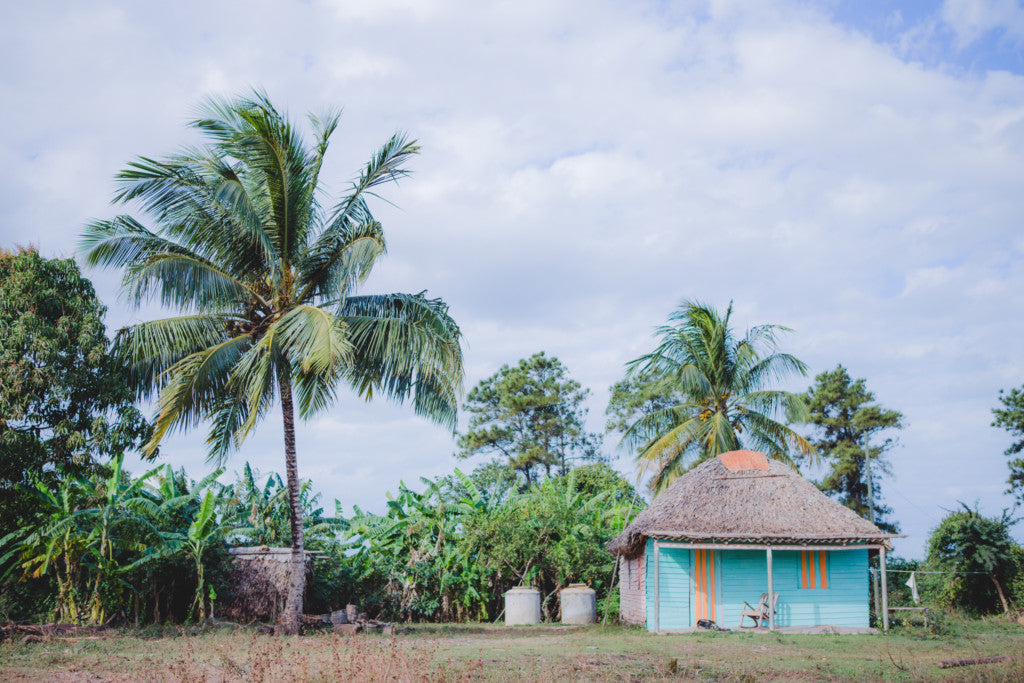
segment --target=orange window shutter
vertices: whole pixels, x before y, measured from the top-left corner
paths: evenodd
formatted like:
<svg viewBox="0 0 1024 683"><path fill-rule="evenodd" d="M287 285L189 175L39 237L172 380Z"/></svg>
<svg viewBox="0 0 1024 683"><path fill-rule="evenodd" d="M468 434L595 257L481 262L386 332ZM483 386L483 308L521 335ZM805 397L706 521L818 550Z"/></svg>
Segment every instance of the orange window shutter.
<svg viewBox="0 0 1024 683"><path fill-rule="evenodd" d="M827 589L827 551L819 551L820 583L822 589Z"/></svg>

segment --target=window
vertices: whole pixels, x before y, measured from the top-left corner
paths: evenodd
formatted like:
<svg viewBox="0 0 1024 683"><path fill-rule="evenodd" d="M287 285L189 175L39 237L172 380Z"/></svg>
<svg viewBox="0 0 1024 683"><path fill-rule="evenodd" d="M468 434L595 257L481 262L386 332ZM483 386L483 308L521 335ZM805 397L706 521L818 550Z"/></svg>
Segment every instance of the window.
<svg viewBox="0 0 1024 683"><path fill-rule="evenodd" d="M800 589L828 589L828 551L801 551L800 580Z"/></svg>

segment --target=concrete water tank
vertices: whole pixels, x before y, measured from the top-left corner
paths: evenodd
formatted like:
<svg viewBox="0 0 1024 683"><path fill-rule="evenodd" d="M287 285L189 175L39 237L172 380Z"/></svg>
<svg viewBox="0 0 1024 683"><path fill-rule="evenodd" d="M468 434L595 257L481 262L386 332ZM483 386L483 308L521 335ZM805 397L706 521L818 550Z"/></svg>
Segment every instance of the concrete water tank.
<svg viewBox="0 0 1024 683"><path fill-rule="evenodd" d="M540 599L540 593L537 589L529 587L515 587L505 593L505 624L512 625L537 624L541 622Z"/></svg>
<svg viewBox="0 0 1024 683"><path fill-rule="evenodd" d="M585 584L572 584L560 592L561 614L561 622L565 624L590 624L596 622L596 592Z"/></svg>

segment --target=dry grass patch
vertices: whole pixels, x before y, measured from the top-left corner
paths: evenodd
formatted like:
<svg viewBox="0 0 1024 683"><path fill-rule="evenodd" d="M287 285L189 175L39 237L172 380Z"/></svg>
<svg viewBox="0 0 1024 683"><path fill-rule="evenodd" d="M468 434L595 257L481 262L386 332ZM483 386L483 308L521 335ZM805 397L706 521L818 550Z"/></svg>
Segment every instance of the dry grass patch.
<svg viewBox="0 0 1024 683"><path fill-rule="evenodd" d="M1024 628L1004 622L966 622L961 630L939 638L914 631L895 632L888 636L821 636L735 633L708 633L656 636L635 628L567 627L549 626L508 628L488 625L414 625L409 634L390 639L374 635L343 636L327 633L295 638L271 637L246 629L199 632L137 632L94 641L68 642L55 639L40 643L0 643L0 680L117 681L301 681L352 680L385 681L644 680L683 679L722 680L1024 680ZM946 671L936 667L942 659L1010 654L1008 661Z"/></svg>

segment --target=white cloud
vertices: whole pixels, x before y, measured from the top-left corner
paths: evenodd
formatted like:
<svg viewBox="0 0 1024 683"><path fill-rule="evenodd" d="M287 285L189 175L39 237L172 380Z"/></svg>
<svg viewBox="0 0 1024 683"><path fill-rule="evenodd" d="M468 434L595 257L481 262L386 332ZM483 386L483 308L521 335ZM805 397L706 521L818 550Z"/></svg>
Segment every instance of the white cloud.
<svg viewBox="0 0 1024 683"><path fill-rule="evenodd" d="M958 47L962 49L974 43L991 31L1000 30L1004 32L1006 38L1017 44L1024 40L1024 9L1017 0L945 0L941 13L942 18L955 32Z"/></svg>
<svg viewBox="0 0 1024 683"><path fill-rule="evenodd" d="M323 177L335 192L394 130L408 130L424 147L413 177L385 193L401 207L376 206L389 237L389 253L366 285L372 291L421 291L445 297L466 333L469 387L501 366L542 349L559 356L592 392L591 425L602 426L603 398L627 361L652 347L651 332L685 296L724 306L735 299L737 325L777 322L796 328L785 345L819 372L841 362L867 381L884 405L905 411L910 425L892 459L901 497L889 497L910 536L899 552L919 555L942 476L954 471L966 488L1002 490L1005 438L987 425L997 390L1021 383L1023 323L1013 313L1024 305L1019 217L1024 214L1024 78L1013 72L971 73L915 62L801 3L620 4L616 3L310 3L279 12L275 3L254 3L246 14L200 2L147 6L107 3L85 14L70 5L19 6L0 30L0 59L10 66L0 92L8 106L0 114L0 196L6 208L0 243L36 241L46 253L68 252L87 219L110 214L111 175L135 154L160 155L196 139L182 127L203 95L261 85L294 116L329 105L346 107ZM345 397L336 410L299 429L300 469L331 497L373 508L401 477L409 483L451 470L451 436L402 409ZM280 425L270 421L232 462L251 459L263 469L280 469ZM176 437L164 450L168 460L202 470L201 436ZM134 317L114 297L117 277L93 272L116 326ZM973 15L950 3L946 11L968 31L993 23L991 10ZM271 33L278 39L254 47L253 36ZM932 40L920 26L915 40Z"/></svg>
<svg viewBox="0 0 1024 683"><path fill-rule="evenodd" d="M336 63L331 70L331 74L340 81L343 82L358 78L365 78L386 76L393 72L395 67L392 61L384 58L376 57L362 51L354 51Z"/></svg>

